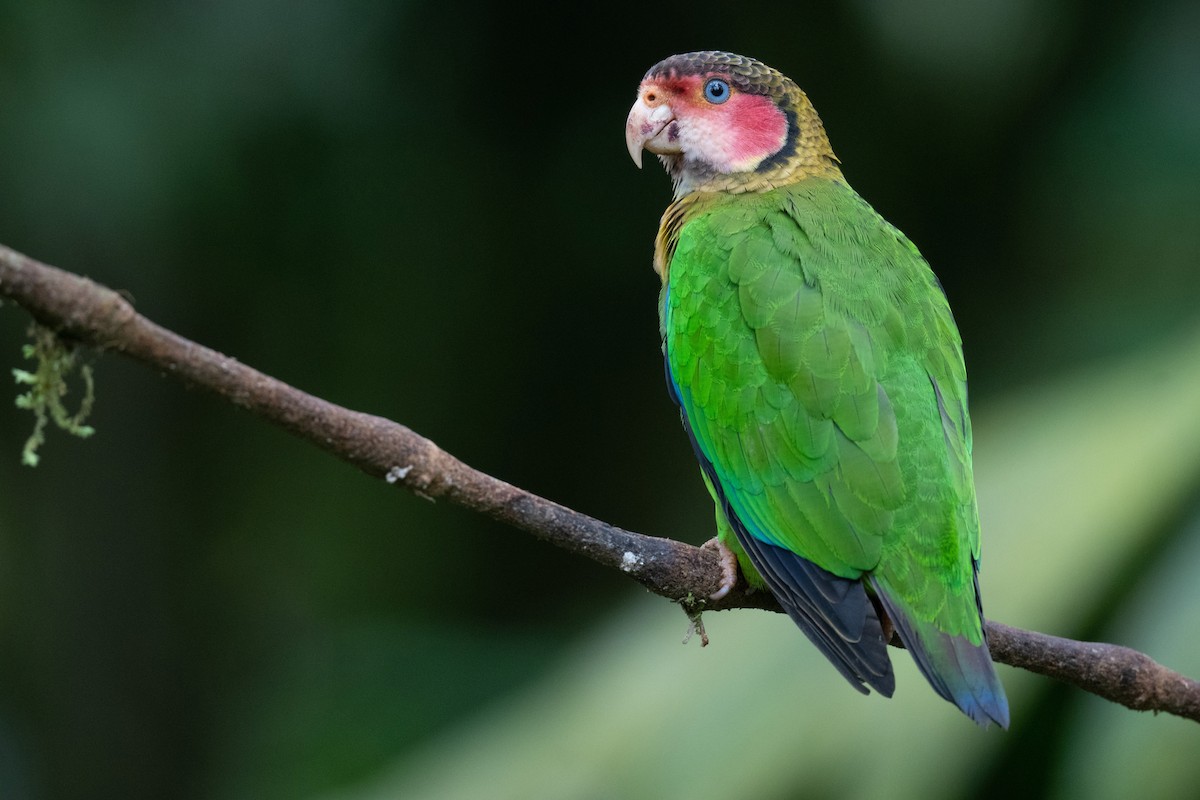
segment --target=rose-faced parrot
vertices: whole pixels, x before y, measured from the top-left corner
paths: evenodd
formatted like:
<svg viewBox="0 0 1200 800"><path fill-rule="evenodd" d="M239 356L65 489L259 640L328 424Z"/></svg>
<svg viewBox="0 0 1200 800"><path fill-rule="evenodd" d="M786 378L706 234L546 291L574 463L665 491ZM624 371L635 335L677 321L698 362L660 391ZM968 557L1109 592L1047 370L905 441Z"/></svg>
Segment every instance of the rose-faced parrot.
<svg viewBox="0 0 1200 800"><path fill-rule="evenodd" d="M726 592L739 568L750 585L770 590L793 620L854 687L891 696L895 681L886 646L893 628L935 691L980 724L1010 722L1007 701L987 648L978 586L979 526L971 460L972 440L961 339L940 284L914 245L867 204L847 183L812 104L795 82L756 60L724 52L697 52L667 58L646 73L625 127L629 153L640 167L643 149L657 154L674 182L674 199L662 217L653 262L662 279L660 322L668 382L717 509L717 538L727 563Z"/></svg>

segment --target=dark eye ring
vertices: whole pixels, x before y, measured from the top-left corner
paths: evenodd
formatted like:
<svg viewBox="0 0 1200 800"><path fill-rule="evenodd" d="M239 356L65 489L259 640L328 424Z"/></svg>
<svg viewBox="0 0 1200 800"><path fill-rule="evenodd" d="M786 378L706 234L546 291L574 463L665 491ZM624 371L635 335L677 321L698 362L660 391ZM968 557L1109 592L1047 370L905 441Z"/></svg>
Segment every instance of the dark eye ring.
<svg viewBox="0 0 1200 800"><path fill-rule="evenodd" d="M729 85L726 81L718 78L713 78L706 83L704 89L704 96L710 103L717 104L721 104L727 101L731 93Z"/></svg>

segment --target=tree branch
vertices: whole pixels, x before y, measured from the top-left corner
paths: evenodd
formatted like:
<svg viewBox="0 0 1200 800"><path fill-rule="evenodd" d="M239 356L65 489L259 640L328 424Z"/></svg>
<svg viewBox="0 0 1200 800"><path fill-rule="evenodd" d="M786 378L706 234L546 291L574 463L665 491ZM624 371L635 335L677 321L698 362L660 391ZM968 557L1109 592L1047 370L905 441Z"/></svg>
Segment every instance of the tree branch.
<svg viewBox="0 0 1200 800"><path fill-rule="evenodd" d="M446 499L526 531L538 538L626 573L652 592L683 604L689 613L747 607L779 611L778 603L766 592L748 592L743 583L719 601L704 601L721 583L721 569L715 553L680 542L623 530L532 494L471 468L427 439L390 420L341 407L308 394L167 330L138 314L123 296L86 278L41 263L0 245L0 294L22 306L37 321L69 340L104 350L114 350L194 386L201 387L305 439L372 476L399 484L424 497ZM1163 711L1200 722L1200 684L1160 665L1140 652L1110 644L1084 643L988 622L989 645L995 661L1053 677L1136 710Z"/></svg>

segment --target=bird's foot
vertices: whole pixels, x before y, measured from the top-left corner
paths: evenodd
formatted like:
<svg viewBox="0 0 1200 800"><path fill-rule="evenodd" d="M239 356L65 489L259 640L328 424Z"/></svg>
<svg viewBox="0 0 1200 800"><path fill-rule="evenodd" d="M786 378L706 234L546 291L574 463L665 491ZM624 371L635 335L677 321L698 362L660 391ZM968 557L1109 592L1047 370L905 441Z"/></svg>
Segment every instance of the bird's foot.
<svg viewBox="0 0 1200 800"><path fill-rule="evenodd" d="M736 554L721 541L718 536L702 544L701 549L715 550L719 555L722 572L722 580L719 588L709 596L711 600L719 600L725 597L733 588L736 584L738 579L738 562Z"/></svg>

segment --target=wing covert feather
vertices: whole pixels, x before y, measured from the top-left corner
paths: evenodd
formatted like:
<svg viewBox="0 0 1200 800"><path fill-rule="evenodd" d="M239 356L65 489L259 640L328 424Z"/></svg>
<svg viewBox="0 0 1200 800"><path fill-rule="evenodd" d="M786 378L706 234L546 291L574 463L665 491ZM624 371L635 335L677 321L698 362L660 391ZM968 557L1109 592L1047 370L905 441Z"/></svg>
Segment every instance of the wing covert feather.
<svg viewBox="0 0 1200 800"><path fill-rule="evenodd" d="M978 553L978 523L970 461L971 439L960 341L945 297L916 249L843 183L812 181L759 195L693 201L668 248L674 254L665 275L662 314L664 354L672 390L719 506L754 566L791 615L852 683L890 691L891 668L881 671L880 656L857 632L871 603L846 603L847 581L863 592L859 579L869 572L876 587L886 587L890 607L930 621L951 640L975 646L983 639L974 586Z"/></svg>

